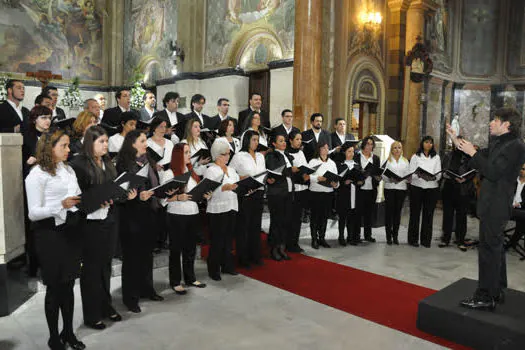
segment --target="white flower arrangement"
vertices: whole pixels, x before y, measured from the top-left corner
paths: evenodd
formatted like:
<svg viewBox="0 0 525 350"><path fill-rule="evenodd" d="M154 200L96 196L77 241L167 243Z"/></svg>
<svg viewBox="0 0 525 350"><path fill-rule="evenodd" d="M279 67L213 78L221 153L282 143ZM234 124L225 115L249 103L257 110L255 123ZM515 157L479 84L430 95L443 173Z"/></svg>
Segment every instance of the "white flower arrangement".
<svg viewBox="0 0 525 350"><path fill-rule="evenodd" d="M145 90L143 87L143 82L140 76L133 84L133 86L131 90L131 108L137 110L139 110L144 106L143 97Z"/></svg>
<svg viewBox="0 0 525 350"><path fill-rule="evenodd" d="M83 106L83 100L80 93L79 87L79 79L80 78L76 77L72 79L71 83L60 102L61 105L71 110L80 110Z"/></svg>
<svg viewBox="0 0 525 350"><path fill-rule="evenodd" d="M7 100L7 95L6 84L10 77L9 75L3 74L4 75L0 75L0 102L3 101Z"/></svg>

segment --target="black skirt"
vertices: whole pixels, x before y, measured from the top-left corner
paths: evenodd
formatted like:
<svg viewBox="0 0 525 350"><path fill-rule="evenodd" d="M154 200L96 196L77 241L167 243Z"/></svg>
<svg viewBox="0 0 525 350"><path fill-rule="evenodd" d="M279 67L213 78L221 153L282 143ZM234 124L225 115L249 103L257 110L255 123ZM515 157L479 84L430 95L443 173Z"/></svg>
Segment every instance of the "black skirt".
<svg viewBox="0 0 525 350"><path fill-rule="evenodd" d="M82 239L82 231L80 225L66 225L54 226L54 219L51 219L44 224L36 225L35 230L35 246L37 255L41 264L41 271L43 283L49 285L72 281L80 276Z"/></svg>

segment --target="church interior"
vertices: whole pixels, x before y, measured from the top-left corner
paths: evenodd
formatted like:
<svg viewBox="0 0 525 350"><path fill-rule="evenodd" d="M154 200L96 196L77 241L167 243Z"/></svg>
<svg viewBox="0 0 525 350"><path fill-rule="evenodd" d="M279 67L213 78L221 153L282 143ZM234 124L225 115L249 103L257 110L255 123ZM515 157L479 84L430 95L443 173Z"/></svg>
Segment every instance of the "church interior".
<svg viewBox="0 0 525 350"><path fill-rule="evenodd" d="M525 119L525 0L5 0L0 2L0 85L13 78L24 82L25 94L22 105L30 110L45 84L58 88L58 105L73 119L84 109L84 101L99 95L106 100L102 110L117 106L116 92L123 88L130 90L132 109L143 109L145 91L154 93L157 111L163 110L163 97L170 92L178 92L180 114L192 112L192 95L201 94L206 98L202 114L217 115L217 100L229 99L229 115L235 118L247 108L253 92L262 97L262 110L267 112L271 129L282 124L281 111L288 109L293 112L293 125L301 131L309 130L312 113L322 113L322 128L332 134L338 119L346 121L346 132L359 141L371 134L377 136L377 155L386 163L393 140L401 141L404 157L410 159L419 148L422 137L430 136L440 157L453 150L446 124L480 149L490 146L489 124L498 108L514 108ZM402 208L398 245L390 245L384 227L385 201L380 184L372 231L377 243L339 246L337 220L329 217L325 235L332 249L310 248L310 225L303 220L299 241L305 253L291 255L291 262L275 262L265 257L263 268L238 269L239 275L225 275L220 283L207 278L205 246L198 246L195 272L208 288L188 288L187 295L178 295L169 287L168 252L154 253L153 283L164 302L143 301L141 314L130 313L122 303L121 261L113 259L111 285L112 301L124 320L99 331L83 325L79 282L75 286L75 310L73 324L76 335L89 349L270 349L459 349L474 348L523 349L525 343L507 342L507 347L485 347L425 331L418 320L422 300L462 279L478 280L478 254L475 244L462 251L454 246L439 248L443 223L443 201L438 200L433 220L431 249L411 247L407 242L410 211L408 197ZM39 278L28 278L20 258L24 251L22 158L9 139L0 139L0 350L47 349L48 331L44 315L45 287ZM510 248L506 255L509 294L525 306L525 263L522 253ZM469 210L466 235L472 242L479 239L479 219ZM262 231L270 232L270 214L266 208L262 215ZM511 321L525 329L525 308ZM520 340L525 341L525 333L515 330ZM515 222L510 220L506 227L512 232ZM487 328L492 320L481 320ZM463 322L453 326L461 330Z"/></svg>

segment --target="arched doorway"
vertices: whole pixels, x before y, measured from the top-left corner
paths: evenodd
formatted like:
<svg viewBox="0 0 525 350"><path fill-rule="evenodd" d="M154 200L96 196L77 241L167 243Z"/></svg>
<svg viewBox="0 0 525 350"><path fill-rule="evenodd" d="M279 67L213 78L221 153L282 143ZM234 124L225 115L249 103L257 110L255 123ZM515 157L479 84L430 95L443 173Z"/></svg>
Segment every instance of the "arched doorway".
<svg viewBox="0 0 525 350"><path fill-rule="evenodd" d="M385 87L382 70L374 58L362 56L353 60L350 65L351 69L348 76L348 89L346 115L347 123L350 128L350 132L360 139L369 134L384 134Z"/></svg>

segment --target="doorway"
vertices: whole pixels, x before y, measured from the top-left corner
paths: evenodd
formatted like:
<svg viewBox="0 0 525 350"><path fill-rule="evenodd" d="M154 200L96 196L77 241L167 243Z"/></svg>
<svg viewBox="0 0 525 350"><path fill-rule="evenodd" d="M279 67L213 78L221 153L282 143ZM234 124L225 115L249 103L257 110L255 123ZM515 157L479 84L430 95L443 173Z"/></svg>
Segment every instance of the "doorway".
<svg viewBox="0 0 525 350"><path fill-rule="evenodd" d="M348 123L350 128L349 132L353 134L357 139L361 139L365 136L378 133L377 122L377 110L378 104L377 102L359 101L354 101L352 105L351 117L351 121Z"/></svg>
<svg viewBox="0 0 525 350"><path fill-rule="evenodd" d="M263 70L249 73L249 93L248 98L253 93L259 93L262 97L262 110L269 113L270 107L270 70ZM248 107L249 103L248 101L247 105Z"/></svg>

